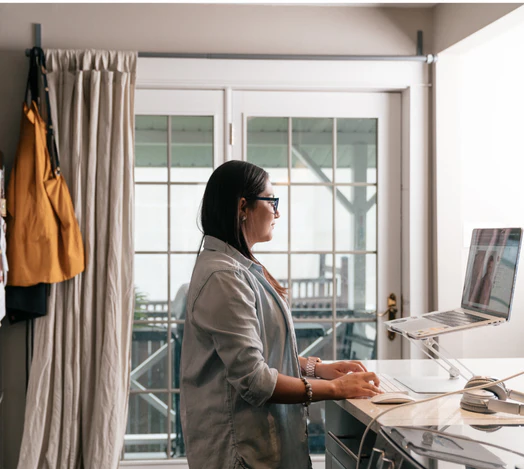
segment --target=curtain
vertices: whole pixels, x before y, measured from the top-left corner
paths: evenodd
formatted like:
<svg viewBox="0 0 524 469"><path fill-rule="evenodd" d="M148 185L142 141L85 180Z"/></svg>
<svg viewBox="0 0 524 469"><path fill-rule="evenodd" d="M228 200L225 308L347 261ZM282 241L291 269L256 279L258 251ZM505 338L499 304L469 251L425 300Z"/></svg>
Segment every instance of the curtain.
<svg viewBox="0 0 524 469"><path fill-rule="evenodd" d="M85 272L66 282L52 285L48 302L48 315L35 322L34 352L27 395L23 437L18 469L117 469L126 429L130 364L130 352L134 297L133 280L133 218L134 208L133 185L134 163L134 88L137 54L129 52L47 50L46 55L52 116L56 132L62 173L68 184L84 242L86 265Z"/></svg>

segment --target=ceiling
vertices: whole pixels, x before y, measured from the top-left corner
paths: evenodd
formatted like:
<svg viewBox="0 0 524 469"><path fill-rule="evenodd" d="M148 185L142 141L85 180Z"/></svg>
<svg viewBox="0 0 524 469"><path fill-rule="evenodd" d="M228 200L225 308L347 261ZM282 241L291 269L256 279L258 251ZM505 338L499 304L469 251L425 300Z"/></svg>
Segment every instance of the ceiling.
<svg viewBox="0 0 524 469"><path fill-rule="evenodd" d="M426 2L418 3L389 3L374 3L370 2L352 3L348 3L344 1L332 1L324 3L299 1L295 2L290 1L282 2L264 2L244 0L242 3L252 5L262 5L295 6L334 7L362 7L385 8L433 8L440 3L430 3ZM221 3L220 1L215 3Z"/></svg>

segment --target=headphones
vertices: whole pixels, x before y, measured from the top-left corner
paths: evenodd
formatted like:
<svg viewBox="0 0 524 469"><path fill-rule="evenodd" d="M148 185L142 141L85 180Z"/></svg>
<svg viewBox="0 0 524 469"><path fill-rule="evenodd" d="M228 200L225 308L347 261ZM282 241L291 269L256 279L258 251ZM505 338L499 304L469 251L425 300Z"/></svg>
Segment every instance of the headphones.
<svg viewBox="0 0 524 469"><path fill-rule="evenodd" d="M491 385L488 384L498 381L496 378L480 376L475 376L467 382L465 387L466 391L462 395L460 403L461 408L468 411L486 414L492 414L498 412L504 412L524 416L524 405L513 402L507 402L508 399L524 403L524 393L507 388L503 382ZM467 391L468 388L482 385L490 385L483 389Z"/></svg>

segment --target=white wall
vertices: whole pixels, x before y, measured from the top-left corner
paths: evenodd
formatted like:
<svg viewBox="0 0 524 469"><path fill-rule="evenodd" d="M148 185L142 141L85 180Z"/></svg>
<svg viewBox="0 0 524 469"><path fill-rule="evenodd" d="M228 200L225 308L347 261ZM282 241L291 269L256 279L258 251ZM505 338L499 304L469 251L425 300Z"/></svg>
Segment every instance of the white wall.
<svg viewBox="0 0 524 469"><path fill-rule="evenodd" d="M433 53L438 54L453 45L466 38L500 18L521 6L523 4L515 3L440 3L434 9L434 24Z"/></svg>
<svg viewBox="0 0 524 469"><path fill-rule="evenodd" d="M271 53L345 54L415 54L416 30L425 31L427 49L431 50L432 25L431 9L339 7L261 5L152 4L0 4L0 50L21 49L32 45L32 23L42 23L43 45L50 48L101 48L149 51Z"/></svg>
<svg viewBox="0 0 524 469"><path fill-rule="evenodd" d="M524 126L524 90L523 86L524 68L521 58L524 54L524 12L519 9L477 35L439 55L437 66L437 153L438 261L439 308L456 307L460 302L472 227L524 226L524 194L522 190L522 177L524 173L524 143L522 137ZM524 356L524 344L520 336L524 327L524 276L521 265L516 287L511 323L498 327L491 327L442 337L442 344L459 357L503 357Z"/></svg>

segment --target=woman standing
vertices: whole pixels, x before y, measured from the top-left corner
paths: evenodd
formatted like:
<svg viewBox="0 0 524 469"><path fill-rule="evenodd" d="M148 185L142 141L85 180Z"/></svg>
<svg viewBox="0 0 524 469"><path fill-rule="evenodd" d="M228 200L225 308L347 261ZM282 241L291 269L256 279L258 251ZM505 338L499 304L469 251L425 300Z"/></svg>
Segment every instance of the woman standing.
<svg viewBox="0 0 524 469"><path fill-rule="evenodd" d="M298 357L292 318L285 297L286 291L253 256L252 247L257 243L271 241L275 222L279 218L278 205L268 175L262 168L246 162L230 161L217 168L208 181L202 202L201 221L204 236L204 249L197 259L187 296L187 312L181 358L181 416L189 466L193 469L206 468L306 469L311 467L308 449L306 422L306 407L314 401L376 395L379 381L374 373L367 372L359 361L346 361L324 364L314 357Z"/></svg>

